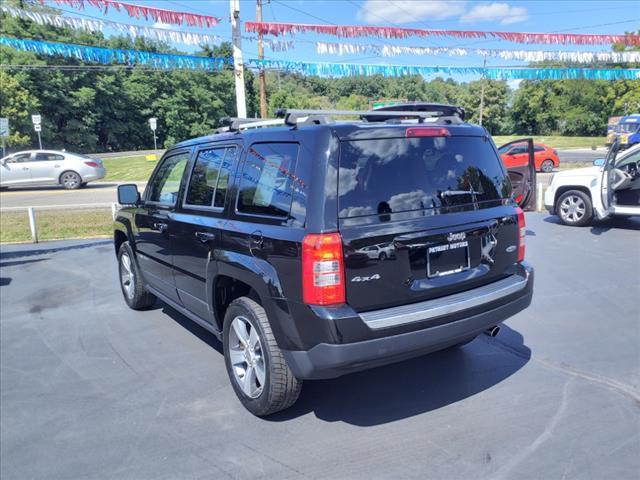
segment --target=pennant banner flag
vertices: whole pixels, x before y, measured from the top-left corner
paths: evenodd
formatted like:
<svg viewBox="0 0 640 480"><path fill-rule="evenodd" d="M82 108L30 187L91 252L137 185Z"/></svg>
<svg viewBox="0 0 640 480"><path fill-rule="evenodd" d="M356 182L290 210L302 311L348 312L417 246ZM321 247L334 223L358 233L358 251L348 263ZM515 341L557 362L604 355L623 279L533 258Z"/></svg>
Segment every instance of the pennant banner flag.
<svg viewBox="0 0 640 480"><path fill-rule="evenodd" d="M227 64L233 64L232 58L216 58L171 54L166 54L142 51L113 49L80 45L0 37L0 45L8 46L17 50L27 51L42 55L53 56L61 56L69 58L74 58L84 61L105 64L119 63L129 65L141 65L164 69L183 69L216 71L220 70Z"/></svg>
<svg viewBox="0 0 640 480"><path fill-rule="evenodd" d="M351 38L362 37L397 38L420 37L449 37L469 39L498 39L518 43L596 45L619 43L636 46L640 45L640 35L634 34L624 34L620 35L604 34L541 33L459 30L422 29L353 25L325 25L286 23L262 22L245 22L245 31L252 33L277 36L286 34L311 33Z"/></svg>
<svg viewBox="0 0 640 480"><path fill-rule="evenodd" d="M64 4L76 9L84 10L86 3L100 10L103 14L107 14L110 8L114 9L119 12L124 10L132 18L149 20L152 19L157 22L168 24L180 25L185 24L195 27L211 27L215 26L220 22L219 18L213 16L169 10L146 6L131 4L115 0L54 0L59 5ZM40 0L41 4L45 5L45 0Z"/></svg>
<svg viewBox="0 0 640 480"><path fill-rule="evenodd" d="M472 75L497 80L510 80L517 79L536 80L549 79L553 80L572 79L607 80L632 79L640 79L640 69L602 69L580 68L515 68L493 67L456 67L387 65L324 63L294 62L282 60L252 59L247 61L250 68L259 69L270 69L314 76L329 77L362 76L381 75L387 77L399 77L411 75L419 75L423 76L436 75L452 76L461 75Z"/></svg>
<svg viewBox="0 0 640 480"><path fill-rule="evenodd" d="M103 33L106 27L112 28L119 33L125 34L134 40L139 37L166 43L176 43L195 46L204 45L215 45L220 43L223 39L219 36L167 29L163 29L125 24L115 22L72 17L27 11L8 6L2 5L0 10L14 17L32 21L40 25L45 25L63 28L70 28L94 33L98 32Z"/></svg>
<svg viewBox="0 0 640 480"><path fill-rule="evenodd" d="M400 55L437 55L460 56L475 55L493 57L509 60L518 60L530 62L547 61L556 61L580 63L589 63L602 62L613 63L640 62L640 51L611 52L607 51L599 52L571 51L542 51L520 50L484 49L472 49L452 47L411 47L388 45L355 44L315 42L317 54L349 55L366 53L388 57Z"/></svg>

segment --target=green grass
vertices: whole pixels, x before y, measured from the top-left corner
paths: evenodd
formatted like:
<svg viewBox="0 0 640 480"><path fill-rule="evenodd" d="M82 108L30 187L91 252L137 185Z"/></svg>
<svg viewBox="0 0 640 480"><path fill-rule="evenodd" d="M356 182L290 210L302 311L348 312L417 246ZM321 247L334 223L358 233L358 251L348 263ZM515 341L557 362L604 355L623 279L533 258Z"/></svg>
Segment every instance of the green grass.
<svg viewBox="0 0 640 480"><path fill-rule="evenodd" d="M576 137L554 136L534 136L533 138L535 142L542 143L553 148L590 148L593 146L599 147L605 145L606 138L604 136L600 137ZM528 137L525 135L514 135L510 136L492 136L497 146L507 143L511 141Z"/></svg>
<svg viewBox="0 0 640 480"><path fill-rule="evenodd" d="M110 209L102 208L98 209L77 209L69 210L49 209L35 210L39 238L40 241L79 238L102 237L111 237L113 230L113 221ZM27 212L26 210L4 212L0 213L0 243L15 243L32 241Z"/></svg>
<svg viewBox="0 0 640 480"><path fill-rule="evenodd" d="M151 173L157 162L146 160L145 156L131 156L127 157L107 158L102 161L107 171L104 181L115 181L119 182L126 181L147 181Z"/></svg>

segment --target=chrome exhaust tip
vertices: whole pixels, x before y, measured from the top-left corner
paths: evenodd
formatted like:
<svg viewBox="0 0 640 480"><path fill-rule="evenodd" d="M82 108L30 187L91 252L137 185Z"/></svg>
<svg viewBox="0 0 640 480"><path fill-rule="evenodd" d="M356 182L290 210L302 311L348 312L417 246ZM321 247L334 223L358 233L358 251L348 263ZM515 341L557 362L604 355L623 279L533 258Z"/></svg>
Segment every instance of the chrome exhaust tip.
<svg viewBox="0 0 640 480"><path fill-rule="evenodd" d="M485 334L491 337L496 337L499 333L501 329L501 327L496 325L489 328L484 331Z"/></svg>

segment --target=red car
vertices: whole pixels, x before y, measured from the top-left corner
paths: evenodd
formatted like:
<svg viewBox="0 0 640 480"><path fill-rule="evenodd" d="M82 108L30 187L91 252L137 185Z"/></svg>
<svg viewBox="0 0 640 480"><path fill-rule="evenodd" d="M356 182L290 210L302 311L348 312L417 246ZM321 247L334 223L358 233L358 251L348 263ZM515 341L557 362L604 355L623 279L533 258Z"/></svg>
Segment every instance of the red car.
<svg viewBox="0 0 640 480"><path fill-rule="evenodd" d="M534 154L536 170L544 172L549 172L558 167L560 162L558 154L556 150L543 144L534 144ZM506 168L510 168L518 166L526 165L528 160L526 144L514 144L499 148L500 155Z"/></svg>

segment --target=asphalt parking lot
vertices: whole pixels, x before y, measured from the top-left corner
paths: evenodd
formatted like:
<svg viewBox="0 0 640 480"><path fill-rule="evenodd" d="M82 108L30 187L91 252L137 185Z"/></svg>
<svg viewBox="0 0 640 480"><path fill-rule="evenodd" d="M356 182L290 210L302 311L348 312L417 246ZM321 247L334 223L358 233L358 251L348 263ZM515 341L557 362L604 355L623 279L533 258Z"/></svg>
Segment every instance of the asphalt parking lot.
<svg viewBox="0 0 640 480"><path fill-rule="evenodd" d="M299 402L291 409L264 420L247 413L236 399L225 372L220 345L215 338L162 303L145 313L127 310L117 284L115 258L109 241L71 242L5 247L0 252L0 368L1 478L13 479L104 478L132 479L217 478L516 478L520 479L579 478L637 479L640 457L640 219L610 221L583 229L560 226L547 214L528 214L527 258L536 268L536 289L532 306L507 322L498 338L480 337L466 347L332 380L307 382Z"/></svg>

